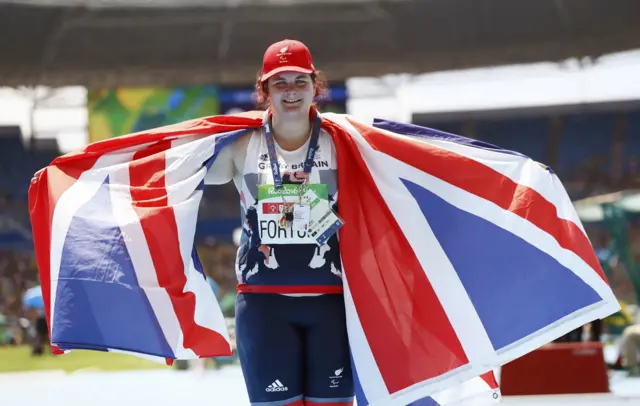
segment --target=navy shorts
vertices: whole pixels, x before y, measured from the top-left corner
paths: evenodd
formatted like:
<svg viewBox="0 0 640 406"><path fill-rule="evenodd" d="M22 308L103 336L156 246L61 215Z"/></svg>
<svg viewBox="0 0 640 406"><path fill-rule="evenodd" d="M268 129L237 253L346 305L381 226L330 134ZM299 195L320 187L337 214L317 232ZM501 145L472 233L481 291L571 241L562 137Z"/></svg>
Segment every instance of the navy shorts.
<svg viewBox="0 0 640 406"><path fill-rule="evenodd" d="M244 377L252 405L269 406L349 406L353 404L354 388L346 327L344 303L342 295L332 294L307 297L293 297L276 294L242 293L237 295L236 310L236 341Z"/></svg>

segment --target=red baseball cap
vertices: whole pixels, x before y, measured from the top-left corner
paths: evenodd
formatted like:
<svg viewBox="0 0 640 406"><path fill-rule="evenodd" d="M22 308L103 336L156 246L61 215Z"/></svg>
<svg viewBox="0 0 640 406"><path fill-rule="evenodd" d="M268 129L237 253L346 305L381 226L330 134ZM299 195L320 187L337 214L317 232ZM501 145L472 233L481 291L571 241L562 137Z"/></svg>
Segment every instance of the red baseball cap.
<svg viewBox="0 0 640 406"><path fill-rule="evenodd" d="M309 74L315 73L315 69L309 49L300 41L286 39L275 43L268 47L264 55L262 73L260 80L264 81L276 74L283 72L297 72Z"/></svg>

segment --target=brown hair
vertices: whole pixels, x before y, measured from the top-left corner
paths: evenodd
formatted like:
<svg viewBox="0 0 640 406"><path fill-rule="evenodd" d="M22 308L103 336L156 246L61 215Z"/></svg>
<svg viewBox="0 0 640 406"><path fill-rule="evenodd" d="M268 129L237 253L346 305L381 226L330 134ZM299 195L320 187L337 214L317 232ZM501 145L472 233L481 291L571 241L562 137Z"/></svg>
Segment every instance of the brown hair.
<svg viewBox="0 0 640 406"><path fill-rule="evenodd" d="M269 106L267 81L262 82L260 79L262 73L261 69L258 73L253 96L257 108L266 110ZM328 96L328 83L325 77L321 71L317 71L314 73L310 74L312 81L315 86L316 90L314 97L315 100ZM314 100L314 105L317 103Z"/></svg>

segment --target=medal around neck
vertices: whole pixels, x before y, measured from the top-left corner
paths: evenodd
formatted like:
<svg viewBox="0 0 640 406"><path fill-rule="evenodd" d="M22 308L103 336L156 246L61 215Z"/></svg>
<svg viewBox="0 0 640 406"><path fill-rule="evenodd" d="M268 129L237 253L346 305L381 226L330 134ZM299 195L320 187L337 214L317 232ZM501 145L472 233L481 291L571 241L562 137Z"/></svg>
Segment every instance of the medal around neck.
<svg viewBox="0 0 640 406"><path fill-rule="evenodd" d="M344 223L330 207L328 200L328 189L326 184L308 184L310 174L312 169L322 123L319 113L314 119L310 141L304 164L305 181L301 184L283 184L280 172L280 167L270 124L266 122L263 127L274 184L270 185L258 185L258 226L261 242L268 245L279 244L316 244L323 245Z"/></svg>

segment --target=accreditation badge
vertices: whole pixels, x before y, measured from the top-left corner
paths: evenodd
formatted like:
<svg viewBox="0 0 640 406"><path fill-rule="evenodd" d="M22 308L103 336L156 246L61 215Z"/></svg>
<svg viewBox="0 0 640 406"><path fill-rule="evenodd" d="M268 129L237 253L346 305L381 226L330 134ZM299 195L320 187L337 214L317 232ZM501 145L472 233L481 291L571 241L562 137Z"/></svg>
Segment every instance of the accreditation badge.
<svg viewBox="0 0 640 406"><path fill-rule="evenodd" d="M306 184L302 187L296 184L286 184L277 189L274 185L259 185L257 210L258 214L258 226L261 242L268 245L277 244L323 244L344 224L330 208L328 198L328 189L326 184Z"/></svg>

